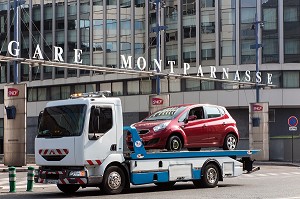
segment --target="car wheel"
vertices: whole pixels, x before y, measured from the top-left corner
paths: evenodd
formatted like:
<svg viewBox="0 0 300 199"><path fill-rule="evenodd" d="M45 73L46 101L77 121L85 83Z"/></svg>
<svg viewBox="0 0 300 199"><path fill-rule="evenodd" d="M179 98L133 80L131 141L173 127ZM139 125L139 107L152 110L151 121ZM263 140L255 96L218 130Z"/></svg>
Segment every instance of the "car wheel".
<svg viewBox="0 0 300 199"><path fill-rule="evenodd" d="M200 187L213 188L217 186L219 180L219 176L220 174L218 169L216 165L209 163L211 164L207 164L203 170L203 175L201 179L193 181L193 183L196 187Z"/></svg>
<svg viewBox="0 0 300 199"><path fill-rule="evenodd" d="M174 135L172 136L168 139L167 146L167 150L170 151L180 151L182 148L182 142L180 138L178 136Z"/></svg>
<svg viewBox="0 0 300 199"><path fill-rule="evenodd" d="M228 134L225 139L224 141L223 148L225 150L232 150L236 149L237 145L237 138L236 136L232 134Z"/></svg>
<svg viewBox="0 0 300 199"><path fill-rule="evenodd" d="M199 147L197 148L187 148L188 151L200 151L202 149Z"/></svg>
<svg viewBox="0 0 300 199"><path fill-rule="evenodd" d="M75 193L80 187L79 185L67 184L57 184L58 189L64 193L69 194Z"/></svg>
<svg viewBox="0 0 300 199"><path fill-rule="evenodd" d="M125 175L121 168L120 168L116 166L112 166L108 168L104 175L103 181L101 187L101 189L104 193L109 194L117 194L122 192L125 187Z"/></svg>

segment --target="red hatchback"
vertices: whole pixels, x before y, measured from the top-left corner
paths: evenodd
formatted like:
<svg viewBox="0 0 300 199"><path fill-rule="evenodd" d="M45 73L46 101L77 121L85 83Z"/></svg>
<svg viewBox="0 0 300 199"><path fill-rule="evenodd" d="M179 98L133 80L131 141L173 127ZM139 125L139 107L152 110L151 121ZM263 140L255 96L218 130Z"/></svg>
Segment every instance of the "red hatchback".
<svg viewBox="0 0 300 199"><path fill-rule="evenodd" d="M191 151L199 150L203 147L220 147L226 150L233 150L236 148L239 138L238 130L235 121L224 107L220 106L205 104L190 104L184 105L171 106L160 110L152 114L143 120L132 125L136 128L144 144L146 149L166 149L170 151L176 151L180 150L184 147ZM133 146L128 137L127 144Z"/></svg>

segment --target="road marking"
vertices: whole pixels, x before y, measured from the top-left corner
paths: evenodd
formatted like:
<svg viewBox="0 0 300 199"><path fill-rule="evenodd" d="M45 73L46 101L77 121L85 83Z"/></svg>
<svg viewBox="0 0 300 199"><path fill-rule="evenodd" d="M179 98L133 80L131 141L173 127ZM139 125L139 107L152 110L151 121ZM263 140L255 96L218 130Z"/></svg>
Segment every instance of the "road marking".
<svg viewBox="0 0 300 199"><path fill-rule="evenodd" d="M280 173L283 175L292 175L289 173Z"/></svg>
<svg viewBox="0 0 300 199"><path fill-rule="evenodd" d="M269 175L263 174L255 174L256 175L254 176L265 177Z"/></svg>
<svg viewBox="0 0 300 199"><path fill-rule="evenodd" d="M274 176L278 176L280 174L274 173L266 173L269 175Z"/></svg>

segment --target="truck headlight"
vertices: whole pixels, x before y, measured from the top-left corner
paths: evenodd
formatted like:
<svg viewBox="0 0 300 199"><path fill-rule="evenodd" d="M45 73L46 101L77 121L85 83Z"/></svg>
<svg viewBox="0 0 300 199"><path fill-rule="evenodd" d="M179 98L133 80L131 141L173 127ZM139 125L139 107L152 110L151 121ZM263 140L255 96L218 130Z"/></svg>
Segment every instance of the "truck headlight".
<svg viewBox="0 0 300 199"><path fill-rule="evenodd" d="M166 122L165 122L158 125L154 127L153 128L154 131L156 132L164 129L169 125L170 121Z"/></svg>
<svg viewBox="0 0 300 199"><path fill-rule="evenodd" d="M70 171L69 174L70 177L85 177L86 176L86 172L83 170L81 171Z"/></svg>

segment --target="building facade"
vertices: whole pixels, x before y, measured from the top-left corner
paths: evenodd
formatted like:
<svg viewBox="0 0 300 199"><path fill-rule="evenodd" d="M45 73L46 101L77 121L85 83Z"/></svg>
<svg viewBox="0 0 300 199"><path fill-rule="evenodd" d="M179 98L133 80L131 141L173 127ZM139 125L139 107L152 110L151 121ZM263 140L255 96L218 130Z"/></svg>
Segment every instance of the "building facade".
<svg viewBox="0 0 300 199"><path fill-rule="evenodd" d="M272 82L275 87L262 87L259 92L261 102L269 102L270 152L270 160L300 161L300 147L299 132L289 132L287 120L292 115L300 118L300 0L164 0L160 7L160 23L168 28L161 32L161 57L164 73L170 73L169 61L175 61L174 71L182 74L183 63L188 63L191 67L188 73L192 75L197 73L198 66L202 66L205 78L210 76L210 66L215 66L217 78L222 78L222 68L228 68L230 78L235 79L237 69L242 82L246 77L245 70L251 70L251 79L255 82L256 60L256 50L250 47L257 42L263 44L258 53L258 64L264 82L268 73L272 73ZM57 0L27 0L21 7L21 27L20 41L21 57L32 58L38 45L40 46L45 60L54 60L53 46L62 47L64 62L74 63L74 49L82 49L83 64L118 68L122 67L121 55L131 56L135 64L138 57L145 57L149 71L154 67L153 60L157 57L156 35L152 30L157 24L156 5L150 0ZM21 65L19 73L19 82L25 82L28 88L27 143L33 143L37 127L37 116L48 101L68 98L71 93L101 90L111 90L113 96L119 96L122 100L125 117L124 121L127 125L138 121L148 114L148 95L156 93L156 79L71 69L42 66L36 67ZM239 148L244 149L249 148L249 104L257 100L254 86L200 80L171 78L161 80L161 93L170 93L170 104L187 103L211 103L226 106L237 122L241 137ZM0 0L0 37L1 55L8 55L7 48L8 41L14 40L14 18L13 1ZM0 154L3 153L3 113L4 109L3 90L4 85L13 83L13 65L1 61L0 81ZM27 153L33 153L33 144L28 144ZM258 29L256 35L255 24L258 20Z"/></svg>

